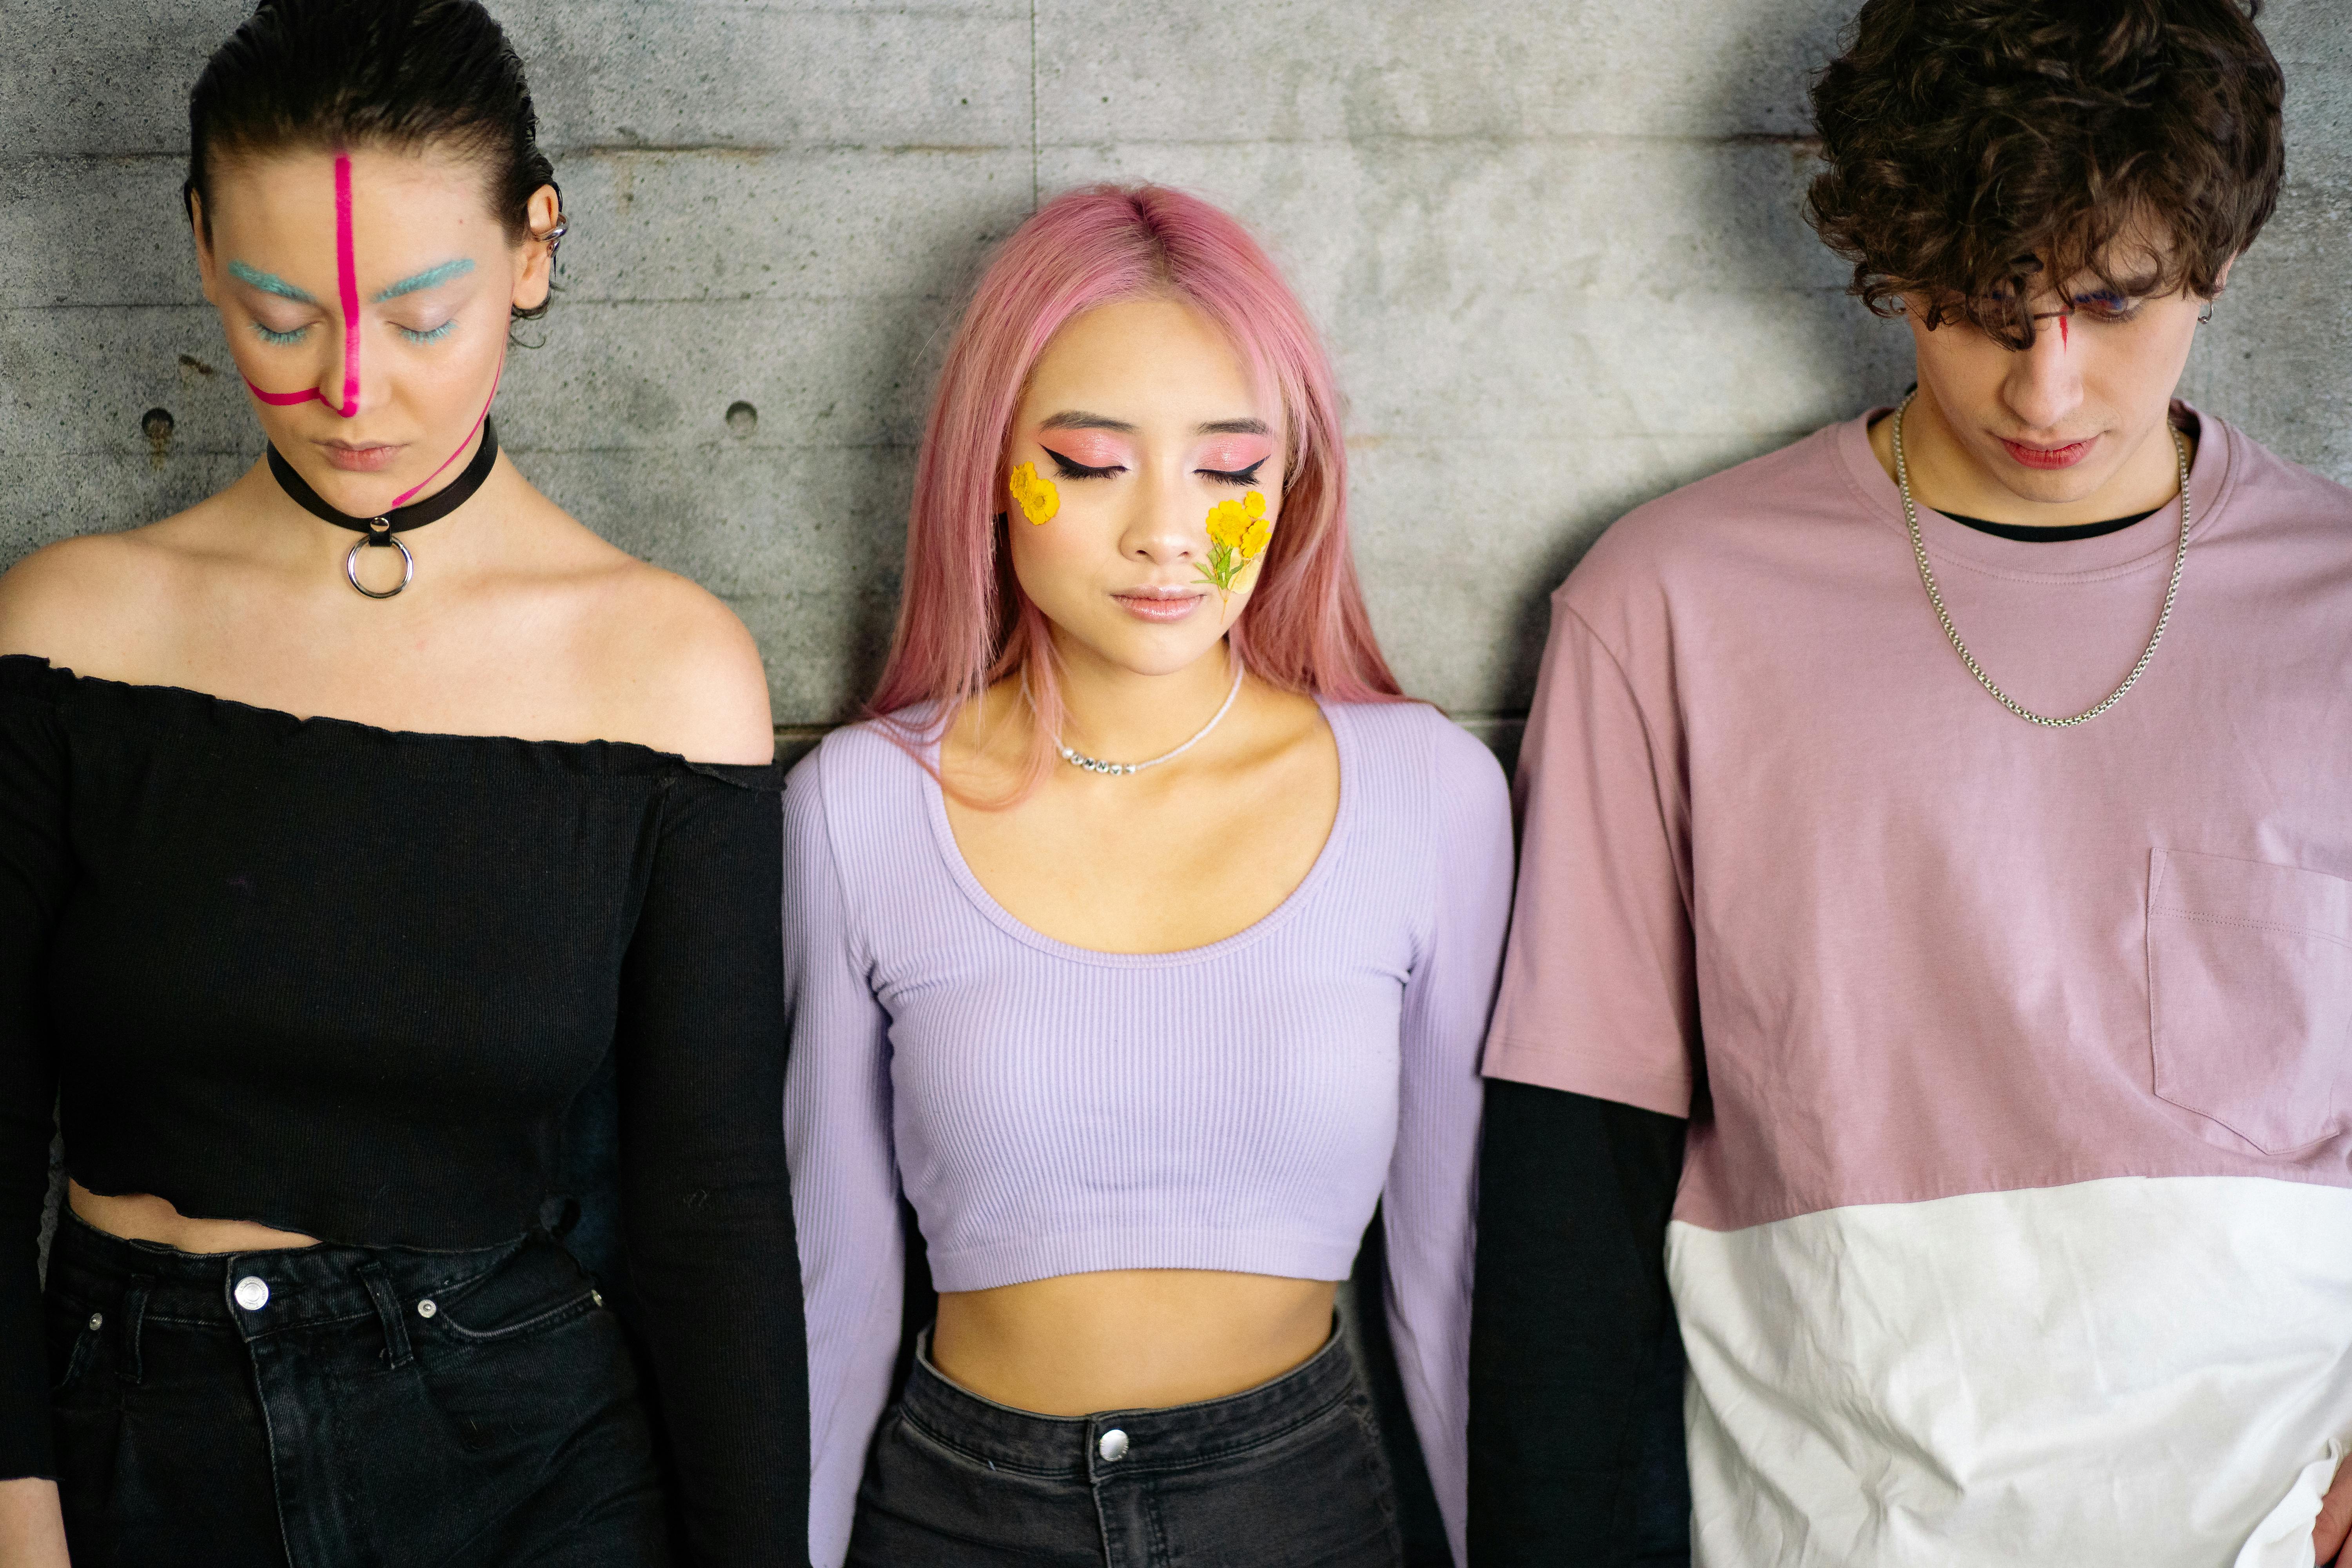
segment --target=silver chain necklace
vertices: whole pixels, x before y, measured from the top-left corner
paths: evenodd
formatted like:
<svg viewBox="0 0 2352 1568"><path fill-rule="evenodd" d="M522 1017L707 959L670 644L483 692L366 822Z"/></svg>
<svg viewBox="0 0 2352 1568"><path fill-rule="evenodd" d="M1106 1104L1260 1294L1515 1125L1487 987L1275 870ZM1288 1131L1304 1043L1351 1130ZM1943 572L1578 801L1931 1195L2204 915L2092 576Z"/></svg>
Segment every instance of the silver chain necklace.
<svg viewBox="0 0 2352 1568"><path fill-rule="evenodd" d="M2167 628L2183 575L2191 524L2188 446L2178 431L2171 431L2178 462L2180 502L2179 537L2170 579L2156 626L2142 654L2120 686L2097 705L2069 718L2053 718L2032 711L2005 693L1991 679L1966 646L1942 598L1930 564L1908 480L1902 431L1904 416L1917 393L1906 396L1893 416L1892 442L1897 481L1921 581L1950 643L1969 670L1990 695L2018 718L2042 727L2063 728L2082 724L2105 713L2130 690L2150 664Z"/></svg>
<svg viewBox="0 0 2352 1568"><path fill-rule="evenodd" d="M1054 738L1056 750L1064 761L1085 771L1108 775L1130 775L1171 761L1189 751L1215 729L1232 708L1241 688L1245 669L1228 649L1227 658L1234 666L1234 678L1223 702L1213 717L1192 737L1170 752L1147 761L1129 764L1092 758L1064 744L1058 733ZM1035 711L1030 694L1024 668L1022 686L1024 701Z"/></svg>

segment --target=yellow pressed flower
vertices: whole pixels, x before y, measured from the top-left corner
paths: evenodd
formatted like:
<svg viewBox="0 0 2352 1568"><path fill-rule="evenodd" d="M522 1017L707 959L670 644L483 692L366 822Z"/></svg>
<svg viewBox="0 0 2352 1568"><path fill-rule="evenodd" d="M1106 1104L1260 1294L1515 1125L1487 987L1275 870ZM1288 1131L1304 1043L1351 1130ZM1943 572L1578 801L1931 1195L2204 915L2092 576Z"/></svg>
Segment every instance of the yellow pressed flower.
<svg viewBox="0 0 2352 1568"><path fill-rule="evenodd" d="M1227 549L1237 549L1248 521L1240 501L1227 500L1216 503L1210 511L1207 521L1207 531L1213 545Z"/></svg>
<svg viewBox="0 0 2352 1568"><path fill-rule="evenodd" d="M1039 475L1034 463L1024 462L1013 468L1009 477L1009 491L1029 522L1034 525L1042 525L1057 514L1059 502L1057 489L1051 480Z"/></svg>
<svg viewBox="0 0 2352 1568"><path fill-rule="evenodd" d="M1210 510L1205 527L1212 542L1208 561L1199 566L1202 578L1225 596L1230 595L1241 572L1264 551L1271 537L1272 521L1265 517L1266 502L1263 492L1253 490L1239 500L1217 502Z"/></svg>

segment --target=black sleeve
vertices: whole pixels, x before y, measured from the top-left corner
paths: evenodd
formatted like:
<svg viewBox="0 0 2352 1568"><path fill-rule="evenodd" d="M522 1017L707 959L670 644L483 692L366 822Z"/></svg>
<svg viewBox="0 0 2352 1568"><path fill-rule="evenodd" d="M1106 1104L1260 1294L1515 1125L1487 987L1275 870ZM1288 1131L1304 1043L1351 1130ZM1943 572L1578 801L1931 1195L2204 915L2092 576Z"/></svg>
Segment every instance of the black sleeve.
<svg viewBox="0 0 2352 1568"><path fill-rule="evenodd" d="M44 963L72 871L65 826L66 749L47 669L39 660L0 658L0 1479L56 1476L49 1434L48 1387L38 1258L39 1235L47 1192L58 1069L43 984Z"/></svg>
<svg viewBox="0 0 2352 1568"><path fill-rule="evenodd" d="M1663 1257L1665 1228L1680 1174L1685 1123L1682 1120L1599 1099L1509 1081L1488 1080L1471 1347L1469 1545L1475 1568L1613 1568L1633 1562L1637 1549L1637 1493L1661 1341L1672 1316Z"/></svg>
<svg viewBox="0 0 2352 1568"><path fill-rule="evenodd" d="M618 1046L622 1204L633 1287L646 1314L659 1405L674 1458L690 1554L704 1568L740 1568L806 1563L809 1422L803 1298L782 1121L787 1035L782 987L781 793L774 769L707 769L674 781L665 800L652 873L625 967Z"/></svg>

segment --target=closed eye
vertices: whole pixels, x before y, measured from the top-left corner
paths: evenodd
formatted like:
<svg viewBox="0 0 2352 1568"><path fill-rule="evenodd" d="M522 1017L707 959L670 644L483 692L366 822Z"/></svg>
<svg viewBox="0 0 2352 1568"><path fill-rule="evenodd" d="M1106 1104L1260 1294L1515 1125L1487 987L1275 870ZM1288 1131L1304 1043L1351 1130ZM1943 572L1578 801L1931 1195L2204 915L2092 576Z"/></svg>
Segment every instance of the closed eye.
<svg viewBox="0 0 2352 1568"><path fill-rule="evenodd" d="M1100 479L1126 471L1124 465L1115 464L1099 467L1091 467L1080 464L1049 447L1042 447L1056 465L1057 477L1066 479Z"/></svg>
<svg viewBox="0 0 2352 1568"><path fill-rule="evenodd" d="M1258 473L1269 458L1262 458L1242 470L1223 470L1210 468L1194 470L1210 479L1242 487L1255 486L1258 481Z"/></svg>
<svg viewBox="0 0 2352 1568"><path fill-rule="evenodd" d="M457 324L457 319L453 318L436 327L427 330L414 329L401 325L396 329L404 338L412 342L421 344L435 342L446 338L454 329Z"/></svg>
<svg viewBox="0 0 2352 1568"><path fill-rule="evenodd" d="M2138 314L2139 301L2111 291L2099 290L2075 296L2074 301L2075 307L2094 321L2106 322L2126 322Z"/></svg>
<svg viewBox="0 0 2352 1568"><path fill-rule="evenodd" d="M254 331L265 342L279 345L288 345L299 342L306 334L309 329L307 325L283 332L272 330L258 321L251 322Z"/></svg>

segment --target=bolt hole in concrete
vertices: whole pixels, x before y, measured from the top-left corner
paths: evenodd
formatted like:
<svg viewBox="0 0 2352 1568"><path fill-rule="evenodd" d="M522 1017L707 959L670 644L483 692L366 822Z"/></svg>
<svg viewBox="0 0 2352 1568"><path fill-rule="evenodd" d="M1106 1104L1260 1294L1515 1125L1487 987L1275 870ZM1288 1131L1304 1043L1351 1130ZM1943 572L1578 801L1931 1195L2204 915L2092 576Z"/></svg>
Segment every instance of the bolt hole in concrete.
<svg viewBox="0 0 2352 1568"><path fill-rule="evenodd" d="M168 410L159 407L151 409L142 416L141 426L149 443L152 467L161 468L168 458L175 420Z"/></svg>
<svg viewBox="0 0 2352 1568"><path fill-rule="evenodd" d="M736 401L728 407L724 416L726 424L731 432L739 437L748 436L757 428L758 414L753 405L745 401Z"/></svg>

